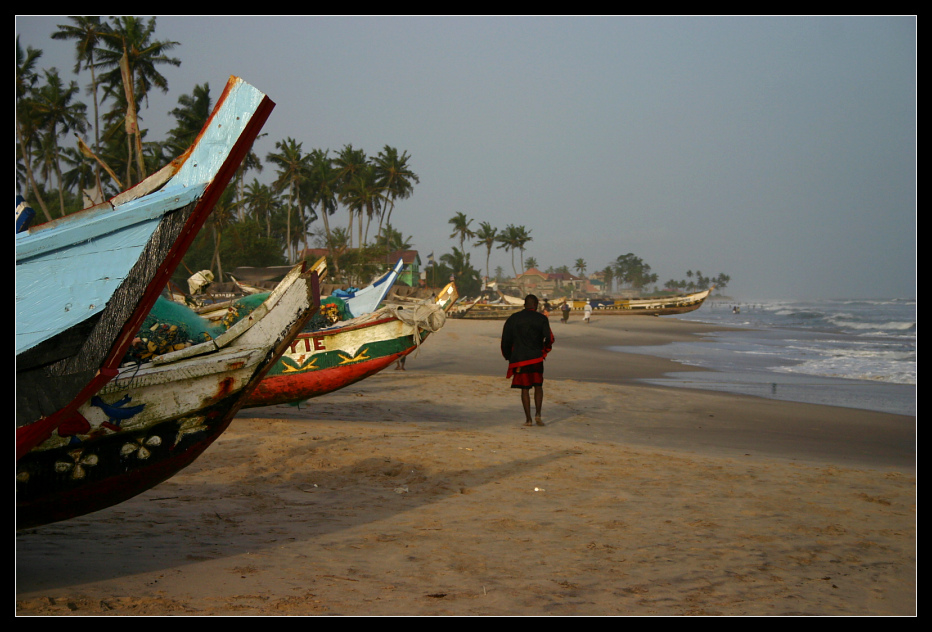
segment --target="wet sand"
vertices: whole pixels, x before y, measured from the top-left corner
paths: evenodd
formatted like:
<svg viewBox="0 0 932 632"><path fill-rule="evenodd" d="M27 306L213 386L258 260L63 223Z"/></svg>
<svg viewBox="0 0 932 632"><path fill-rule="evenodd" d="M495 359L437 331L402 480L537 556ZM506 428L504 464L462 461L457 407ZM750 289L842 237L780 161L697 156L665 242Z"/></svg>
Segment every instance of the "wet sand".
<svg viewBox="0 0 932 632"><path fill-rule="evenodd" d="M299 407L279 406L242 411L227 432L191 467L141 496L101 512L16 534L17 615L916 615L915 417L642 384L638 380L685 368L665 359L606 351L606 345L642 345L689 339L715 327L668 318L596 316L593 323L552 321L557 344L547 362L543 427L525 428L517 392L510 390L497 344L502 322L448 321L400 371L390 370Z"/></svg>

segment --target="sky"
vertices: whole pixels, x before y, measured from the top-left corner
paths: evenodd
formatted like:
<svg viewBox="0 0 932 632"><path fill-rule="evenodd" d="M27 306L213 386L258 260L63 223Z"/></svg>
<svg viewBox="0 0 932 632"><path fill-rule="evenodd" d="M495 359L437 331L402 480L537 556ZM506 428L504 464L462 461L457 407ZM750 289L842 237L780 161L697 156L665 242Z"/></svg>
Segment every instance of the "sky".
<svg viewBox="0 0 932 632"><path fill-rule="evenodd" d="M140 115L152 138L161 139L174 124L168 112L198 84L208 83L215 99L230 75L238 75L264 92L277 104L255 148L263 158L283 139L293 138L305 148L339 150L349 144L375 156L386 144L411 155L409 164L420 180L409 199L397 203L391 219L424 258L458 248L449 220L458 213L501 229L510 224L526 226L532 238L525 252L543 269L586 261L587 272L600 270L628 252L640 257L663 282L686 277L687 270L732 277L726 293L738 300L841 298L916 298L917 109L916 16L866 17L434 16L158 16L155 37L180 43L170 53L182 66L162 66L170 91L153 95ZM20 44L43 50L39 68L57 67L63 77L89 86L89 74L74 76L74 43L50 38L63 16L15 16ZM494 248L489 266L512 273L511 254ZM486 250L469 247L472 264L484 274ZM257 177L266 183L275 178L270 165Z"/></svg>

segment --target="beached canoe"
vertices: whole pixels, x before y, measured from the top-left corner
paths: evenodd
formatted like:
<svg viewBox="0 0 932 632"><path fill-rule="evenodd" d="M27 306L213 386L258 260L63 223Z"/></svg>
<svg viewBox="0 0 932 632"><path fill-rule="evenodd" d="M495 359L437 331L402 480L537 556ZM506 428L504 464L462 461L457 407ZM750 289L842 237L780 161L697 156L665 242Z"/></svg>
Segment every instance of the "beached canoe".
<svg viewBox="0 0 932 632"><path fill-rule="evenodd" d="M511 315L524 309L523 302L519 305L515 305L503 301L499 303L480 303L478 302L461 306L458 310L451 312L450 317L455 318L469 320L502 320L506 319Z"/></svg>
<svg viewBox="0 0 932 632"><path fill-rule="evenodd" d="M16 388L17 458L40 443L114 377L132 339L248 151L275 104L262 93L234 76L229 80L210 117L194 144L181 156L146 180L104 203L16 234Z"/></svg>
<svg viewBox="0 0 932 632"><path fill-rule="evenodd" d="M683 314L699 309L703 303L714 289L714 287L698 292L661 297L622 299L615 299L613 304L605 304L601 307L596 306L596 314L619 315L646 315L657 316ZM577 309L582 309L583 301Z"/></svg>
<svg viewBox="0 0 932 632"><path fill-rule="evenodd" d="M256 407L287 403L295 403L330 393L375 374L416 350L429 334L440 329L445 322L446 312L458 297L455 284L449 283L436 298L418 304L388 305L372 313L339 323L329 328L299 334L279 360L247 400L246 407Z"/></svg>
<svg viewBox="0 0 932 632"><path fill-rule="evenodd" d="M258 308L211 340L159 355L144 364L128 364L49 437L18 460L16 478L17 528L31 527L75 517L120 503L164 481L192 462L223 432L270 367L274 364L319 307L319 285L316 274L294 269Z"/></svg>

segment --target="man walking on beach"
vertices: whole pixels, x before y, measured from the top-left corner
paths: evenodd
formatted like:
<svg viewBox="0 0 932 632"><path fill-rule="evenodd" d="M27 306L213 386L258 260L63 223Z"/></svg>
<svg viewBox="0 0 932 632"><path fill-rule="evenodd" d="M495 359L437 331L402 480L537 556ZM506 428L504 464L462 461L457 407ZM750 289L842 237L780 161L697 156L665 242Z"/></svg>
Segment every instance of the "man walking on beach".
<svg viewBox="0 0 932 632"><path fill-rule="evenodd" d="M509 363L506 377L512 377L512 388L521 389L521 399L526 417L525 426L532 426L530 400L530 389L534 387L535 421L538 426L545 425L540 417L543 399L543 361L552 348L554 337L547 317L537 311L539 302L534 294L526 296L523 310L511 315L506 321L503 329L501 341L501 351L503 356Z"/></svg>

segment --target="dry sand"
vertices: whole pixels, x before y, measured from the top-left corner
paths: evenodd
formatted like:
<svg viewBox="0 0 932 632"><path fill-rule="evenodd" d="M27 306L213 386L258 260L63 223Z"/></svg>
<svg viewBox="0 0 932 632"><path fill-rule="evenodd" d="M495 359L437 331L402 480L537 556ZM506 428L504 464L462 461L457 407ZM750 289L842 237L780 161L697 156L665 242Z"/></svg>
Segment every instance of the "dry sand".
<svg viewBox="0 0 932 632"><path fill-rule="evenodd" d="M406 372L387 370L356 385L296 407L280 406L242 411L229 430L194 465L145 494L98 513L16 534L17 615L916 615L916 527L915 418L725 394L648 386L635 380L685 368L661 359L605 351L608 344L653 344L687 338L713 328L669 318L603 316L590 324L552 322L557 344L547 363L543 427L525 428L517 392L509 390L497 344L502 322L451 321L408 360Z"/></svg>

